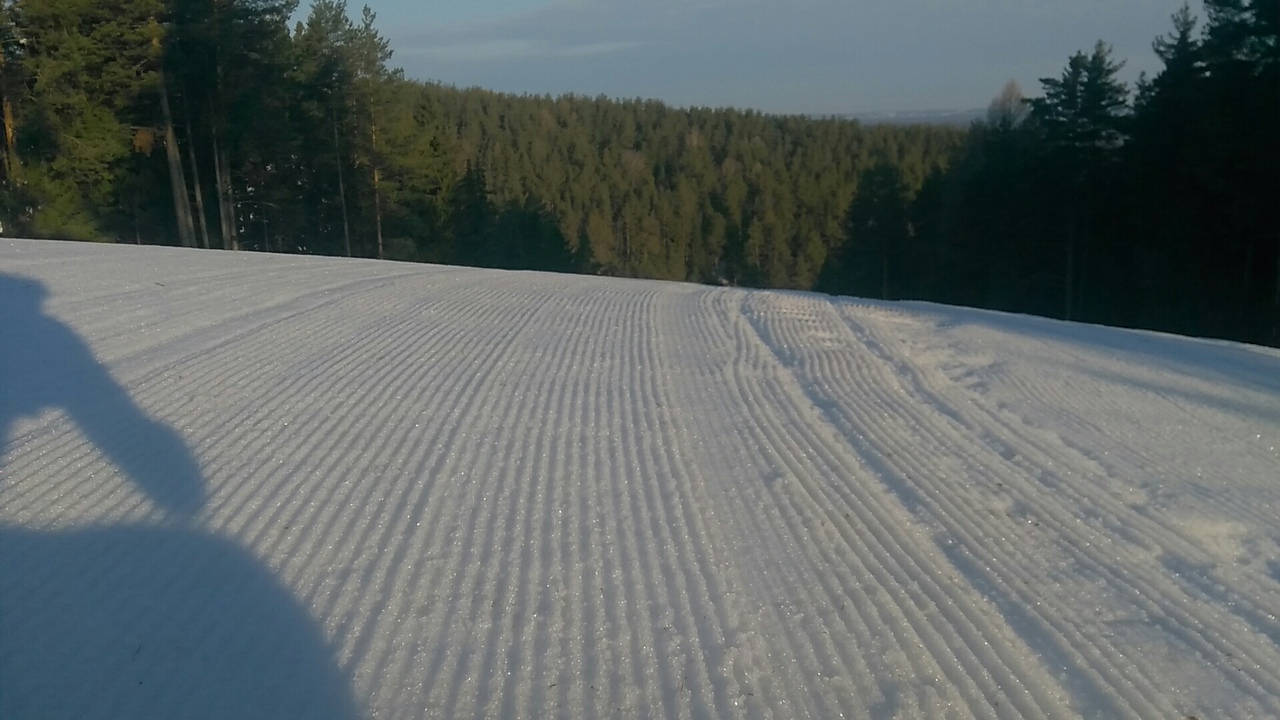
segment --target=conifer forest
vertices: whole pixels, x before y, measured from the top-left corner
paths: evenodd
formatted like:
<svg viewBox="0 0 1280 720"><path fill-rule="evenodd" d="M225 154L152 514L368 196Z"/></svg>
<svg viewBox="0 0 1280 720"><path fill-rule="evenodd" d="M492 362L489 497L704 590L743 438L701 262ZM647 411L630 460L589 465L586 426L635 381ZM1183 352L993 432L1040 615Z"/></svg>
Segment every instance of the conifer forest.
<svg viewBox="0 0 1280 720"><path fill-rule="evenodd" d="M771 115L749 110L672 107L656 101L577 96L517 96L408 79L392 65L392 50L369 9L357 13L342 0L318 0L301 16L293 0L5 0L0 5L4 155L0 185L0 227L12 236L330 255L819 291L872 298L915 299L1280 346L1280 4L1275 0L1204 0L1202 16L1185 8L1151 33L1161 69L1128 86L1109 44L1086 37L1056 76L1025 92L1012 82L995 96L985 118L967 127L871 125L840 118Z"/></svg>

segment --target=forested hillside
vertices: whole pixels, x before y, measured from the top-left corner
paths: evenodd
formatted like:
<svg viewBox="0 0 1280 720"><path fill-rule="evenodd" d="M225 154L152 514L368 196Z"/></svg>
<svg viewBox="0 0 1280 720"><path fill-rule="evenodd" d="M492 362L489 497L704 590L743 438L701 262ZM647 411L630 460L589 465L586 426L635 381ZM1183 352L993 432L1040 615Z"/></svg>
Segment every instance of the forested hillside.
<svg viewBox="0 0 1280 720"><path fill-rule="evenodd" d="M228 2L112 0L90 4L65 0L19 1L8 6L6 97L15 114L6 181L6 226L30 235L352 255L492 266L586 271L629 276L802 288L812 287L829 252L843 241L842 217L854 193L857 173L875 159L894 163L917 185L943 166L961 143L963 132L937 128L865 129L846 121L814 121L730 110L676 110L655 102L510 96L408 81L387 66L391 53L367 9L360 23L351 23L344 2L317 1L303 24L287 27L294 3L269 0Z"/></svg>
<svg viewBox="0 0 1280 720"><path fill-rule="evenodd" d="M1280 55L1280 4L1273 0L1206 0L1203 23L1185 8L1173 17L1171 30L1152 43L1164 69L1130 88L1116 78L1122 64L1103 43L1071 57L1059 77L1042 80L1043 96L1024 101L1012 86L993 101L987 121L972 127L961 156L910 200L916 242L894 243L888 251L902 263L900 286L889 286L889 293L1088 321L1280 344ZM866 293L872 286L855 276L877 241L854 241L840 288Z"/></svg>
<svg viewBox="0 0 1280 720"><path fill-rule="evenodd" d="M5 156L0 218L7 235L345 255L830 291L890 298L910 297L1272 343L1280 342L1280 177L1275 119L1280 85L1275 0L1209 0L1203 29L1187 11L1154 46L1166 68L1131 90L1115 79L1119 64L1104 44L1070 58L1061 77L1044 80L1043 96L1026 101L1015 86L998 96L987 119L969 128L864 126L848 120L771 116L745 110L677 109L652 101L578 97L519 97L408 80L390 65L391 50L368 10L353 22L344 1L319 0L294 27L295 0L6 0L0 25Z"/></svg>

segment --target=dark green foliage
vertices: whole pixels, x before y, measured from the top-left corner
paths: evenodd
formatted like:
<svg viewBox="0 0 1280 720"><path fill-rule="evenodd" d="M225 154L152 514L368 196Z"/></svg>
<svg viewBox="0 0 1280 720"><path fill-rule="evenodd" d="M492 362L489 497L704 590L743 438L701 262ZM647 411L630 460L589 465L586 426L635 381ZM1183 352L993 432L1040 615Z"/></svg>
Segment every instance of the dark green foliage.
<svg viewBox="0 0 1280 720"><path fill-rule="evenodd" d="M1038 127L1050 147L1069 151L1075 156L1095 154L1118 148L1124 141L1124 121L1128 113L1127 88L1115 78L1123 63L1112 62L1110 48L1100 41L1090 55L1080 52L1072 56L1061 78L1046 78L1041 80L1046 95L1030 100L1031 118Z"/></svg>
<svg viewBox="0 0 1280 720"><path fill-rule="evenodd" d="M8 17L5 52L6 102L12 103L16 124L13 150L27 163L18 174L28 197L44 200L8 219L6 225L28 224L34 232L91 240L123 227L129 174L141 163L131 162L133 152L147 151L158 108L155 103L163 30L157 19L164 8L160 0L85 2L78 0L22 0L5 6Z"/></svg>
<svg viewBox="0 0 1280 720"><path fill-rule="evenodd" d="M910 211L911 196L899 169L893 162L881 161L859 174L856 194L846 217L846 243L840 255L832 262L824 280L825 289L831 292L889 299L894 296L894 288L902 282L895 283L903 260L909 252L913 233Z"/></svg>
<svg viewBox="0 0 1280 720"><path fill-rule="evenodd" d="M916 202L922 246L934 248L929 261L909 269L910 276L938 278L937 262L953 268L953 281L924 287L920 297L1100 322L1280 344L1280 144L1280 55L1277 48L1277 3L1273 0L1208 0L1203 33L1186 7L1173 17L1173 29L1152 44L1165 68L1153 78L1141 79L1131 109L1105 44L1071 57L1061 77L1044 80L1045 96L1030 101L1027 121L999 121L1000 113L971 129L966 148L940 181L941 189Z"/></svg>
<svg viewBox="0 0 1280 720"><path fill-rule="evenodd" d="M156 0L128 4L129 27L150 27L149 43L109 38L111 8L75 0L53 0L28 18L25 1L13 5L12 35L32 41L16 52L17 60L45 72L38 83L28 74L19 125L26 139L18 166L29 176L6 187L7 227L33 235L152 241L183 236L216 247L316 252L773 287L812 288L831 253L846 245L844 219L860 172L879 161L895 165L911 190L945 167L962 142L963 132L939 128L864 128L853 122L770 116L734 110L676 109L654 102L578 97L518 97L411 82L386 66L392 54L368 9L353 23L344 0L317 0L292 33L284 25L296 4L290 0ZM109 55L136 64L136 53L146 52L151 75L116 83L85 104L78 89L49 81L46 66L72 54L68 78L94 78L89 66ZM86 150L74 152L50 140L67 134L51 124L50 115L82 124ZM35 20L76 14L86 36L72 43ZM169 115L158 113L161 71L171 100ZM21 218L19 194L32 198L33 215ZM135 105L139 117L123 121L116 114ZM57 114L60 102L80 104Z"/></svg>
<svg viewBox="0 0 1280 720"><path fill-rule="evenodd" d="M780 287L811 288L829 253L844 242L843 221L858 173L876 158L891 158L915 184L947 162L963 135L953 130L925 128L863 128L852 122L780 118L729 110L675 110L659 103L575 97L512 97L484 91L430 88L455 145L459 178L467 166L483 168L492 202L499 207L535 207L555 220L569 251L578 256L583 271L614 275ZM469 193L468 186L457 180L450 191ZM519 242L502 234L501 243ZM491 264L473 257L469 262Z"/></svg>
<svg viewBox="0 0 1280 720"><path fill-rule="evenodd" d="M1072 56L1060 76L1043 80L1043 96L1026 101L1012 83L992 104L987 119L965 131L932 127L865 127L855 122L583 97L522 97L409 81L389 65L391 50L368 7L354 21L345 0L316 0L304 21L288 28L297 0L0 0L0 94L5 132L0 221L9 234L349 255L506 268L569 271L735 285L825 290L889 298L914 298L1280 344L1280 132L1280 70L1276 0L1207 0L1203 31L1185 8L1153 46L1165 69L1129 92L1105 43Z"/></svg>
<svg viewBox="0 0 1280 720"><path fill-rule="evenodd" d="M1029 129L1037 135L1039 154L1033 164L1034 182L1041 193L1037 203L1042 211L1041 231L1047 242L1058 247L1062 259L1059 277L1062 289L1061 317L1075 319L1087 279L1092 277L1087 266L1098 254L1099 234L1095 229L1101 224L1105 199L1111 196L1114 167L1127 137L1128 89L1115 78L1121 66L1110 59L1110 48L1100 41L1089 56L1080 51L1071 57L1061 79L1043 78L1044 96L1030 101Z"/></svg>

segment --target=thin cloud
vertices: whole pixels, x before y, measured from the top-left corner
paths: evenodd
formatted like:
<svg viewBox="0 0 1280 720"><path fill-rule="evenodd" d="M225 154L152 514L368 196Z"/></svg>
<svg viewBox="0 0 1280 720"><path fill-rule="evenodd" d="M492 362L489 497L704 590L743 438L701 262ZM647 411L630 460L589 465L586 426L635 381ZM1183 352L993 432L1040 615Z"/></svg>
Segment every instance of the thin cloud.
<svg viewBox="0 0 1280 720"><path fill-rule="evenodd" d="M1121 6L1102 0L1082 0L1065 6L1042 1L982 0L734 0L561 0L498 17L423 27L404 26L387 33L409 76L513 92L602 94L619 97L651 97L682 105L729 105L781 112L840 112L982 107L1013 76L1034 95L1039 78L1056 75L1071 53L1103 39L1115 45L1117 59L1127 60L1126 80L1159 68L1150 48L1152 38L1170 28L1168 17L1183 0L1134 0Z"/></svg>
<svg viewBox="0 0 1280 720"><path fill-rule="evenodd" d="M553 53L565 57L579 57L605 55L646 47L652 43L632 41L611 41L554 49Z"/></svg>
<svg viewBox="0 0 1280 720"><path fill-rule="evenodd" d="M451 62L470 62L485 63L501 61L541 58L572 58L608 55L645 47L648 43L633 41L617 41L556 45L546 39L518 39L513 38L469 42L465 41L426 47L414 47L397 50L397 55L426 59L446 59Z"/></svg>

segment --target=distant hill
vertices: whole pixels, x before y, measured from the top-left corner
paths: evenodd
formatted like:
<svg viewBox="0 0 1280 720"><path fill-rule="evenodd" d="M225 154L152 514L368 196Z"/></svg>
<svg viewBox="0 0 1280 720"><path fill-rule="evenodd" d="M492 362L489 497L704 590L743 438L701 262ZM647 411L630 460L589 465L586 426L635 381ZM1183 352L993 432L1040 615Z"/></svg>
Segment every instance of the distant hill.
<svg viewBox="0 0 1280 720"><path fill-rule="evenodd" d="M864 124L905 125L931 125L965 127L984 116L986 110L978 109L963 110L947 109L945 110L930 110L891 112L838 114L830 117L856 120Z"/></svg>

